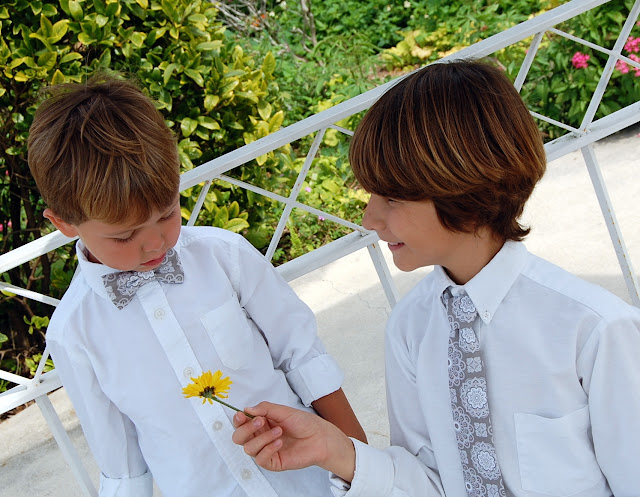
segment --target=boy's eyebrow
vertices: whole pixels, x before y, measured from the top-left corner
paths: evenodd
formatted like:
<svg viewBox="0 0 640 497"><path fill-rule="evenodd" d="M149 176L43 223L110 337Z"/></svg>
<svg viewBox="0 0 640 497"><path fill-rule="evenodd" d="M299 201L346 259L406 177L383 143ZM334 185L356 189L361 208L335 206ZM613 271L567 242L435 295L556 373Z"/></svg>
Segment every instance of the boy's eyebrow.
<svg viewBox="0 0 640 497"><path fill-rule="evenodd" d="M112 233L107 233L106 236L110 237L114 237L121 236L128 233L133 232L142 227L145 223L140 224L132 226L128 228L118 232ZM160 217L164 217L171 213L176 206L174 203L173 205L165 210ZM176 202L178 202L179 198L180 197L176 198Z"/></svg>

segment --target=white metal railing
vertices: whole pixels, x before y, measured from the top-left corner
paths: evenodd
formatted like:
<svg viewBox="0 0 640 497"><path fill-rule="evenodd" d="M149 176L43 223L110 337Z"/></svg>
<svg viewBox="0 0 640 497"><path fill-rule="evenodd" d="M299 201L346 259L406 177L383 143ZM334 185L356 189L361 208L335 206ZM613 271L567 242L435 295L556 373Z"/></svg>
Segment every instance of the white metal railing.
<svg viewBox="0 0 640 497"><path fill-rule="evenodd" d="M395 305L398 295L379 247L377 235L355 224L303 203L298 199L302 184L321 145L324 134L329 127L350 136L352 132L335 124L370 107L396 80L394 80L199 166L182 174L180 189L185 190L199 184L204 184L187 225L194 224L210 187L215 181L223 180L280 202L285 206L267 251L267 258L271 258L279 242L291 211L295 208L302 209L352 229L350 234L278 267L278 271L289 281L362 248L367 247L390 305ZM573 0L567 3L449 56L444 59L477 58L488 56L504 48L533 37L514 84L518 91L522 88L545 32L551 32L608 55L604 71L578 128L536 113L531 113L537 118L564 129L568 133L545 145L548 161L578 150L583 153L633 304L640 307L640 287L615 216L599 166L592 148L593 143L640 121L640 101L596 121L594 117L617 61L621 60L638 69L640 64L622 55L621 51L640 12L640 0L636 0L612 49L600 46L556 29L557 25L587 11L605 4L610 0ZM31 400L36 400L54 436L85 495L94 497L97 493L81 463L74 448L46 394L62 385L55 370L42 373L48 355L46 348L35 375L32 380L0 370L0 378L18 385L0 396L0 412L6 412ZM227 176L225 172L314 133L315 137L289 196L285 197ZM56 231L10 252L0 256L0 274L70 242L69 238ZM50 297L0 282L0 289L55 306L58 302Z"/></svg>

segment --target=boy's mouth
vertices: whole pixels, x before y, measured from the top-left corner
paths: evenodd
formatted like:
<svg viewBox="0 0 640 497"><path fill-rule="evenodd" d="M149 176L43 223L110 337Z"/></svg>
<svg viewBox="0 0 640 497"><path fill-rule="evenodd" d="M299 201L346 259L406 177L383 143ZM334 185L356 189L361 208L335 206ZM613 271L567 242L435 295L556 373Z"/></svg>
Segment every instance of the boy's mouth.
<svg viewBox="0 0 640 497"><path fill-rule="evenodd" d="M159 257L155 259L148 261L142 264L142 266L148 267L150 266L154 266L158 265L162 262L166 255L166 252Z"/></svg>
<svg viewBox="0 0 640 497"><path fill-rule="evenodd" d="M404 243L400 242L387 242L388 244L389 250L393 251L401 248L404 247Z"/></svg>

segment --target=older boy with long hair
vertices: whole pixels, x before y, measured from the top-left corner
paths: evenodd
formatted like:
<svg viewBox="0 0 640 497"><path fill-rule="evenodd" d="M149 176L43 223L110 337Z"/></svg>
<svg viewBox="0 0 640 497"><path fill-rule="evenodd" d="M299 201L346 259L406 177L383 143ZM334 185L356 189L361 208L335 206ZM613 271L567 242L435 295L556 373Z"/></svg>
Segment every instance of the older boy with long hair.
<svg viewBox="0 0 640 497"><path fill-rule="evenodd" d="M264 403L247 411L259 416L249 423L243 414L236 414L234 439L265 468L278 470L317 464L335 473L335 495L362 496L532 497L555 496L590 497L631 497L640 494L635 465L640 456L640 312L601 288L581 280L528 252L521 241L529 230L517 222L525 204L545 170L545 154L537 127L514 87L499 69L482 63L463 62L433 64L400 80L371 107L356 131L350 149L351 164L358 180L372 194L362 224L388 242L396 266L405 271L434 264L435 268L394 309L388 323L386 338L386 381L392 446L383 452L350 439L319 418L285 407Z"/></svg>

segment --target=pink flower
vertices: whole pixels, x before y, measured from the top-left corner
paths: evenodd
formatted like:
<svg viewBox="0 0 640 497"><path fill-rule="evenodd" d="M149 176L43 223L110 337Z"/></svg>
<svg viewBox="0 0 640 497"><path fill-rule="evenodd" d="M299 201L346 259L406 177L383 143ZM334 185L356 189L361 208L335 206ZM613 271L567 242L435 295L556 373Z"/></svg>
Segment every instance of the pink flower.
<svg viewBox="0 0 640 497"><path fill-rule="evenodd" d="M632 37L629 37L624 47L625 50L632 53L636 53L640 51L640 37L636 38Z"/></svg>
<svg viewBox="0 0 640 497"><path fill-rule="evenodd" d="M577 69L582 69L587 68L588 65L587 62L590 58L590 56L582 53L581 52L577 52L573 55L572 60L572 62L573 66Z"/></svg>
<svg viewBox="0 0 640 497"><path fill-rule="evenodd" d="M615 68L621 72L623 74L625 74L629 72L629 67L627 63L619 59L616 63Z"/></svg>
<svg viewBox="0 0 640 497"><path fill-rule="evenodd" d="M318 216L318 220L320 221L324 221L325 219L326 218L322 216Z"/></svg>
<svg viewBox="0 0 640 497"><path fill-rule="evenodd" d="M631 59L635 61L636 62L640 62L640 57L634 54L632 54L628 57ZM640 77L640 68L633 67L635 77Z"/></svg>
<svg viewBox="0 0 640 497"><path fill-rule="evenodd" d="M307 192L311 192L311 188L307 186L306 188L305 186L305 191Z"/></svg>

